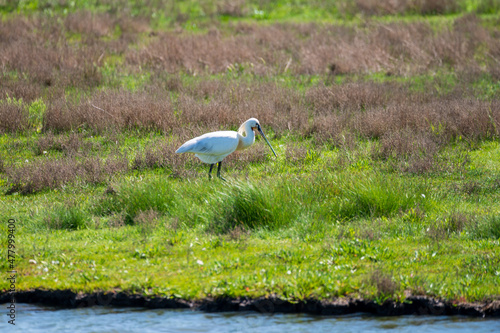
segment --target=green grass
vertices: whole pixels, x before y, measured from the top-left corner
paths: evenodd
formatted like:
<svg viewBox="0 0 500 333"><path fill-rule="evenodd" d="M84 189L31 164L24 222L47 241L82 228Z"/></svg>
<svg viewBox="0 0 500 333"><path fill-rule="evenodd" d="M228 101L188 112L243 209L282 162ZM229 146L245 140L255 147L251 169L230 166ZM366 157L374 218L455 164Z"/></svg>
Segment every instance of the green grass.
<svg viewBox="0 0 500 333"><path fill-rule="evenodd" d="M276 233L265 238L255 237L242 238L236 241L223 236L209 235L173 228L164 220L154 232L146 235L137 227L125 227L118 229L67 231L55 231L44 234L19 234L18 241L31 244L30 248L22 248L19 253L23 258L36 260L36 264L28 264L26 259L18 262L18 269L24 274L17 288L24 289L36 287L58 289L67 288L89 292L98 289L110 289L195 299L211 296L260 296L275 293L282 298L292 300L349 296L374 298L381 296L371 278L374 270L388 272L396 285L388 296L403 301L405 290L417 294L425 294L452 299L485 300L498 293L498 241L445 240L438 244L429 241L412 239L380 239L376 241L356 238L332 239L328 242L307 242L280 236Z"/></svg>
<svg viewBox="0 0 500 333"><path fill-rule="evenodd" d="M87 215L80 208L75 205L63 205L59 206L56 206L51 213L49 213L45 220L49 229L62 229L73 230L85 228L87 226L86 223Z"/></svg>
<svg viewBox="0 0 500 333"><path fill-rule="evenodd" d="M254 161L224 163L223 173L229 182L206 179L207 166L192 158L179 167L192 173L180 177L170 165L164 168L155 165L110 175L106 180L94 184L80 179L28 195L6 195L10 187L7 169L65 157L68 152L55 145L40 152L40 141L52 135L66 145L71 134L80 135L82 144L74 153L77 161L93 158L103 160L121 153L133 166L134 158L148 148L158 146L173 139L170 133L140 129L98 133L82 125L71 133L45 133L43 123L48 104L42 88L41 96L29 102L8 98L0 102L20 105L29 116L27 130L0 135L0 220L16 219L16 269L19 275L18 290L37 288L83 291L116 290L191 299L222 296L277 296L292 301L311 298L364 297L381 302L389 298L404 301L407 294L426 295L460 301L484 301L498 298L500 293L500 146L497 133L490 133L485 140L456 137L437 152L433 161L437 167L421 174L403 171L410 160L397 156L378 158L374 153L381 140L355 136L353 145L319 141L313 136L291 132L277 133L265 129L278 155L277 159L270 155ZM226 72L214 74L162 73L160 77L151 70L126 68L122 54L105 54L98 69L102 79L95 89L141 91L156 79L166 85L169 79L180 80L182 89L197 89L201 83L215 81L237 86L272 82L301 94L320 85L341 85L354 82L392 83L406 85L412 93L429 92L444 99L458 86L465 84L451 67L406 77L383 73L324 75L283 73L273 76L252 74L247 64L231 65ZM334 2L278 1L272 6L266 2L247 1L241 16L219 12L212 1L169 2L164 9L123 0L131 15L147 16L152 29L176 31L177 25L194 32L203 32L213 23L224 33L232 33L236 23L310 22L314 21L361 25L365 17L359 14L340 13ZM72 2L34 1L14 2L0 7L3 16L40 14L61 17L78 10L113 13L115 2L76 1ZM400 15L371 18L385 22L423 20L439 26L450 25L459 14L474 11L498 21L494 2L487 8L484 1L459 1L461 11L423 17L411 12ZM494 73L485 73L470 85L474 98L490 101L499 99L500 86ZM65 94L77 100L86 100L89 91L69 86L64 88ZM166 90L175 105L178 92ZM7 290L7 280L1 279L0 290ZM82 37L75 35L68 39L77 44ZM0 256L6 258L7 248L1 246ZM2 223L0 237L6 236L6 226ZM3 73L11 79L23 73ZM0 270L7 270L7 261L1 261ZM112 37L118 40L121 32L115 30ZM255 145L266 145L259 138Z"/></svg>
<svg viewBox="0 0 500 333"><path fill-rule="evenodd" d="M135 224L137 216L142 212L153 210L162 214L168 214L172 209L176 194L174 190L169 185L168 183L156 178L153 182L144 182L139 179L135 179L123 184L116 190L109 191L110 193L102 197L97 204L95 210L97 214L101 216L124 213L124 222L127 224Z"/></svg>
<svg viewBox="0 0 500 333"><path fill-rule="evenodd" d="M171 179L161 170L146 171L136 176L122 176L112 184L115 193L104 194L106 188L83 189L77 186L30 196L5 196L2 218L15 217L17 221L16 239L19 257L17 269L23 276L19 283L19 290L36 287L85 291L114 289L195 299L211 296L261 296L273 293L290 300L347 296L372 298L381 301L387 298L404 300L405 292L455 299L482 301L498 295L499 234L497 189L477 195L481 200L461 196L460 189L443 188L439 175L431 177L385 175L372 171L357 172L341 171L311 178L306 172L266 178L260 181L240 182L231 178L228 183L205 180L205 169L200 168L201 179L193 181ZM486 188L490 174L486 169L464 175L468 181L484 182L481 188ZM266 165L248 166L249 178L256 179ZM479 166L488 155L476 150L472 166ZM461 207L472 215L450 214L446 207ZM153 210L156 214L138 223L139 213ZM121 227L111 223L120 213L125 224ZM67 200L65 206L52 203L55 198ZM489 151L500 149L497 144L485 144ZM463 183L460 178L448 185ZM29 259L35 260L36 264L27 263Z"/></svg>
<svg viewBox="0 0 500 333"><path fill-rule="evenodd" d="M380 301L386 298L404 299L405 292L472 301L487 300L499 296L499 189L498 158L500 147L497 141L479 142L468 150L469 158L462 167L423 175L398 173L387 167L388 161L372 159L369 152L373 142L360 142L338 166L335 161L345 153L342 149L326 146L315 146L306 140L292 136L274 138L268 134L280 158L244 164L240 168L228 167L225 171L228 182L206 180L206 166L198 162L186 165L200 175L194 179L172 179L170 170L159 168L132 171L114 177L109 184L91 185L77 183L31 195L2 195L1 219L17 219L16 240L18 247L17 271L23 274L18 289L38 287L84 291L112 289L189 298L202 298L208 296L261 296L275 293L286 299L325 298L341 296L374 298ZM161 139L164 135L130 132L120 134L111 141L107 136L87 136L84 141L95 143L99 150L89 152L104 157L116 150L115 139L120 142L120 149L133 159L133 153ZM26 159L37 161L47 157L35 153L35 141L46 135L33 129L25 134L4 135L0 141L2 156L10 156L16 165ZM287 149L298 144L311 149L300 162L285 159ZM463 145L449 146L440 155L455 160ZM9 187L2 176L2 193ZM38 264L29 264L28 259L34 259ZM49 150L56 158L60 152ZM255 145L264 145L261 139Z"/></svg>

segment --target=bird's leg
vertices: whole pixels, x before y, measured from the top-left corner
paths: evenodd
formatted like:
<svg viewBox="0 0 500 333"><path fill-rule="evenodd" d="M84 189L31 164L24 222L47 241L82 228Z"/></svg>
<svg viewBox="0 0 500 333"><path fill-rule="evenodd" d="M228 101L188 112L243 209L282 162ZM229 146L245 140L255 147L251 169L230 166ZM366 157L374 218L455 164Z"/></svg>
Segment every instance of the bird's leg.
<svg viewBox="0 0 500 333"><path fill-rule="evenodd" d="M220 175L221 169L222 161L218 162L217 176L221 179L221 180L226 181L221 175L221 173Z"/></svg>
<svg viewBox="0 0 500 333"><path fill-rule="evenodd" d="M210 167L208 175L209 179L210 181L212 177L211 174L213 167L215 164L210 164Z"/></svg>

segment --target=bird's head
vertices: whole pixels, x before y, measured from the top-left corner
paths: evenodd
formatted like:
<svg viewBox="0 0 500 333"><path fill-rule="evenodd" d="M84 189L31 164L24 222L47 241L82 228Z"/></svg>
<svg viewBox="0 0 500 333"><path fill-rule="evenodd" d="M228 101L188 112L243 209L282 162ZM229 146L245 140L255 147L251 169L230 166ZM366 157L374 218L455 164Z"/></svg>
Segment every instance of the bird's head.
<svg viewBox="0 0 500 333"><path fill-rule="evenodd" d="M260 126L259 121L255 118L251 118L246 121L247 126L251 128L252 131L259 130L260 132Z"/></svg>
<svg viewBox="0 0 500 333"><path fill-rule="evenodd" d="M253 131L257 130L262 136L271 149L274 155L277 157L277 155L274 150L270 143L266 137L260 125L259 121L255 118L250 118L243 124L246 125L246 128L250 128Z"/></svg>

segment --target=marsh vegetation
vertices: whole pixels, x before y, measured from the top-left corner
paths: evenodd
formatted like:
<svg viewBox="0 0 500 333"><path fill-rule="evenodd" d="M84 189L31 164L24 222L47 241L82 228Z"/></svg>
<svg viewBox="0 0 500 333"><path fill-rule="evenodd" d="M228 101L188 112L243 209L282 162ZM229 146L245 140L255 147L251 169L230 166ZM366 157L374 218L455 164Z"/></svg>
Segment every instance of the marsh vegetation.
<svg viewBox="0 0 500 333"><path fill-rule="evenodd" d="M18 221L19 288L71 289L80 291L113 290L195 299L207 297L276 295L287 300L342 297L403 300L409 295L427 295L459 301L489 301L500 296L500 128L500 5L495 1L357 1L326 2L210 1L151 1L144 7L132 1L74 2L33 1L0 3L0 215L3 220L14 218ZM249 149L228 157L224 166L228 182L206 181L206 167L193 157L173 153L188 138L219 129L235 129L250 116L258 118L280 158L274 159L262 139Z"/></svg>

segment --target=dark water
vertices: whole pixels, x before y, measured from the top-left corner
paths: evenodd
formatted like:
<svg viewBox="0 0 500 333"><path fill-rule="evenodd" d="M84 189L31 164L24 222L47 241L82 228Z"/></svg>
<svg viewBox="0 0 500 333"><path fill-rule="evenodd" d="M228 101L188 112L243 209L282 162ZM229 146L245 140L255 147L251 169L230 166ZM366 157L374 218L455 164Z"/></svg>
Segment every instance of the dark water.
<svg viewBox="0 0 500 333"><path fill-rule="evenodd" d="M305 315L276 314L272 315L263 315L251 312L245 313L207 313L189 310L167 310L163 309L151 310L128 308L113 308L99 307L61 310L47 307L25 304L17 304L16 324L15 328L7 323L8 317L2 314L0 325L0 332L69 332L73 333L88 332L138 332L142 333L155 332L284 332L288 333L299 332L420 332L473 332L477 333L488 332L500 332L500 319L489 319L462 317L438 317L422 316L378 317L366 315L355 315L336 317L325 317ZM2 313L7 314L5 305L1 305Z"/></svg>

